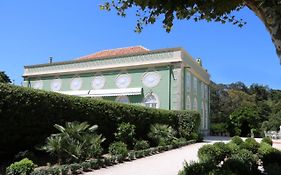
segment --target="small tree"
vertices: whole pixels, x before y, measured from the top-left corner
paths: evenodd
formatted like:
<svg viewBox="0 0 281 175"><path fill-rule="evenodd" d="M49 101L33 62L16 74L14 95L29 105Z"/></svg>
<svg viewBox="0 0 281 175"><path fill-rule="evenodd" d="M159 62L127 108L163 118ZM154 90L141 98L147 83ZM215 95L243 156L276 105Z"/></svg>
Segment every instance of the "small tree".
<svg viewBox="0 0 281 175"><path fill-rule="evenodd" d="M0 70L0 83L11 83L11 81L9 77L7 77L9 76L4 73L6 72L1 72Z"/></svg>

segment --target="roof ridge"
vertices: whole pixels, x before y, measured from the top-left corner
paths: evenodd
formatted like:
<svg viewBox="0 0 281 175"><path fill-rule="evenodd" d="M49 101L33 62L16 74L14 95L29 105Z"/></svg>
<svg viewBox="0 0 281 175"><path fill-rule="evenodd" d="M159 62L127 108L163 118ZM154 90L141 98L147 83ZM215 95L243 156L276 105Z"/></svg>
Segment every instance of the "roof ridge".
<svg viewBox="0 0 281 175"><path fill-rule="evenodd" d="M109 49L103 50L90 54L76 58L75 59L75 60L84 59L88 59L89 57L104 53L109 52L114 52L114 51L116 52L128 49L132 49L136 48L145 50L146 51L151 51L143 46L139 45L136 46L132 46L117 48L113 49Z"/></svg>

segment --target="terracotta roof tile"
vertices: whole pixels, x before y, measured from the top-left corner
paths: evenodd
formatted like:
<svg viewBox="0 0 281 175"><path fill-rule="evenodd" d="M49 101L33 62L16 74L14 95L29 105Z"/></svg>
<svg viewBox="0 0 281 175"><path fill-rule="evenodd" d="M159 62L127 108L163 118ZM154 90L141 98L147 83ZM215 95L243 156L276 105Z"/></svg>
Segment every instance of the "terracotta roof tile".
<svg viewBox="0 0 281 175"><path fill-rule="evenodd" d="M131 54L138 53L147 52L150 50L142 46L134 46L132 47L122 48L107 50L100 51L89 55L78 58L76 59L79 60L89 60L101 58L106 57L117 56L121 56Z"/></svg>

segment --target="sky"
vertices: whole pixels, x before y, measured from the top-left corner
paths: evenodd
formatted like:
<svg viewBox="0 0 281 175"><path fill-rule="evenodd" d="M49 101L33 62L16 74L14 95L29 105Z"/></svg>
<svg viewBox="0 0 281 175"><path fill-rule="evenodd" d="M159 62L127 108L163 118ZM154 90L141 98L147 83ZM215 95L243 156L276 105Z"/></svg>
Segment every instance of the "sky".
<svg viewBox="0 0 281 175"><path fill-rule="evenodd" d="M149 25L144 28L143 32L139 34L134 32L134 28L136 24L136 18L133 13L135 9L129 10L127 18L118 17L115 11L108 12L99 10L99 6L105 0L85 0L81 1L73 0L27 0L23 1L15 0L0 0L0 70L4 71L19 86L23 80L22 76L25 65L30 65L47 63L51 55L55 62L70 60L102 50L132 46L141 45L151 50L165 48L182 47L194 58L201 58L204 66L211 75L212 82L221 83L230 83L239 81L243 82L248 86L254 83L265 85L275 89L281 89L281 67L279 59L277 56L269 34L262 23L251 11L246 8L239 12L235 13L239 19L241 18L248 23L242 28L228 24L186 21L175 21L173 29L170 33L166 33L162 27L161 20L153 25Z"/></svg>

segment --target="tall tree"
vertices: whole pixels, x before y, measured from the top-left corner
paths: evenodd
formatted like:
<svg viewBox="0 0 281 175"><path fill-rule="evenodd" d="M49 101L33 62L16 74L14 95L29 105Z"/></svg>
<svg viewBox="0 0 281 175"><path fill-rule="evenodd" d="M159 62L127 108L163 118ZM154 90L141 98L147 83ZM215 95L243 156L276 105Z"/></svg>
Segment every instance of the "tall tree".
<svg viewBox="0 0 281 175"><path fill-rule="evenodd" d="M4 73L6 72L1 72L0 70L0 83L11 83L11 81L9 77Z"/></svg>
<svg viewBox="0 0 281 175"><path fill-rule="evenodd" d="M168 0L122 0L112 0L112 2L106 2L101 8L109 11L112 7L116 10L118 15L122 16L126 16L126 10L134 7L138 7L136 14L139 18L137 21L136 32L141 32L144 25L155 23L161 15L163 18L162 24L168 33L171 30L175 19L184 20L194 19L196 21L204 20L210 22L219 22L223 23L229 22L240 27L242 27L245 23L244 21L236 18L232 13L234 11L238 11L244 7L247 7L256 14L263 23L271 36L272 41L276 49L277 54L281 62L281 0Z"/></svg>

